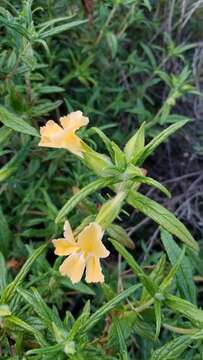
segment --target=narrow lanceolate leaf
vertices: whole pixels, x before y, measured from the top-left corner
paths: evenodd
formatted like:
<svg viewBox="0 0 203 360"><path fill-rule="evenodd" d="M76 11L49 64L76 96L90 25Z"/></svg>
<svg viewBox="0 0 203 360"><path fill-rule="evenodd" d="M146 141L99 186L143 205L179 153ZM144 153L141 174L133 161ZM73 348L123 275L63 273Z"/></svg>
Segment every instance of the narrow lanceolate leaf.
<svg viewBox="0 0 203 360"><path fill-rule="evenodd" d="M181 355L187 348L191 343L193 340L190 336L184 335L182 336L180 336L169 342L165 345L158 349L154 351L150 359L151 360L174 360L180 357Z"/></svg>
<svg viewBox="0 0 203 360"><path fill-rule="evenodd" d="M3 255L0 251L0 275L1 273L0 280L0 294L3 291L6 286L7 280L7 269L5 260Z"/></svg>
<svg viewBox="0 0 203 360"><path fill-rule="evenodd" d="M12 133L12 129L7 128L9 127L3 126L0 129L0 144L1 146L5 144L8 140Z"/></svg>
<svg viewBox="0 0 203 360"><path fill-rule="evenodd" d="M111 141L105 134L102 130L96 127L92 127L91 130L92 131L96 132L103 142L111 157L113 160L113 155L114 155L112 147L112 143Z"/></svg>
<svg viewBox="0 0 203 360"><path fill-rule="evenodd" d="M81 25L87 22L87 20L77 20L75 21L74 21L64 24L53 27L53 28L46 31L41 32L40 34L40 38L43 39L47 38L47 37L56 35L62 32L66 31L70 29Z"/></svg>
<svg viewBox="0 0 203 360"><path fill-rule="evenodd" d="M172 282L176 274L179 269L184 257L185 253L185 245L182 250L179 255L179 256L176 260L176 261L167 275L164 279L160 287L160 288L164 290L168 288Z"/></svg>
<svg viewBox="0 0 203 360"><path fill-rule="evenodd" d="M126 156L127 161L129 162L134 158L140 153L144 150L145 138L145 123L143 123L137 131L129 140L126 144L124 150L124 152Z"/></svg>
<svg viewBox="0 0 203 360"><path fill-rule="evenodd" d="M0 208L0 246L1 252L5 255L3 256L7 256L9 252L9 248L11 239L11 234L6 217L5 217L1 207Z"/></svg>
<svg viewBox="0 0 203 360"><path fill-rule="evenodd" d="M197 324L201 324L202 327L203 323L203 310L199 309L194 305L188 301L185 300L176 296L169 294L168 294L166 299L165 302L167 306L171 308L174 312L182 314L184 317Z"/></svg>
<svg viewBox="0 0 203 360"><path fill-rule="evenodd" d="M125 169L126 163L125 155L124 153L115 142L112 141L112 147L114 155L113 154L113 159L115 164L118 169L123 170Z"/></svg>
<svg viewBox="0 0 203 360"><path fill-rule="evenodd" d="M162 280L165 276L165 271L164 273L165 268L166 258L165 253L160 259L151 272L149 276L152 281L154 282L158 288ZM149 299L150 297L149 293L148 292L144 287L142 293L141 297L141 301L142 303Z"/></svg>
<svg viewBox="0 0 203 360"><path fill-rule="evenodd" d="M128 203L152 219L170 233L174 235L187 245L197 251L200 250L197 243L192 236L185 226L168 210L156 202L145 196L139 193L134 191L130 191L128 198Z"/></svg>
<svg viewBox="0 0 203 360"><path fill-rule="evenodd" d="M30 125L25 121L13 113L9 112L5 107L1 106L0 107L0 122L1 122L6 126L11 129L15 130L15 131L30 135L39 137L39 135L36 129Z"/></svg>
<svg viewBox="0 0 203 360"><path fill-rule="evenodd" d="M5 27L7 27L11 29L17 33L18 33L23 36L27 39L29 40L29 34L27 30L22 26L20 24L13 22L15 21L5 19L4 17L0 16L0 20L1 24L5 25Z"/></svg>
<svg viewBox="0 0 203 360"><path fill-rule="evenodd" d="M86 322L87 322L90 315L90 302L88 301L85 306L82 312L82 313L77 319L73 325L68 335L68 340L73 340L77 334L80 335L80 332Z"/></svg>
<svg viewBox="0 0 203 360"><path fill-rule="evenodd" d="M21 319L14 315L12 315L7 317L6 318L5 323L6 327L19 327L25 331L26 331L32 334L40 345L44 346L46 345L46 341L43 338L41 333L37 329L32 327L32 326Z"/></svg>
<svg viewBox="0 0 203 360"><path fill-rule="evenodd" d="M32 265L35 261L43 252L46 249L47 245L46 243L35 250L33 252L29 258L27 260L15 278L4 290L2 294L1 301L0 300L1 303L5 303L9 302L14 295L15 295L17 287L20 285L29 271Z"/></svg>
<svg viewBox="0 0 203 360"><path fill-rule="evenodd" d="M110 180L111 179L104 180L106 179L98 179L91 183L86 186L77 193L70 198L62 208L59 212L55 220L56 223L58 223L66 216L70 213L79 202L83 200L92 193L94 193L96 191L109 185L112 183L112 179Z"/></svg>
<svg viewBox="0 0 203 360"><path fill-rule="evenodd" d="M130 249L134 249L135 247L135 245L133 241L129 236L125 230L120 226L116 224L111 224L106 230L110 237L121 243L123 245Z"/></svg>
<svg viewBox="0 0 203 360"><path fill-rule="evenodd" d="M57 358L58 354L63 351L64 345L63 343L59 344L56 344L49 346L38 348L30 350L28 350L26 354L29 356L34 355L39 355L45 357L48 353L50 357L55 355L55 358ZM51 357L52 359L54 358L52 357Z"/></svg>
<svg viewBox="0 0 203 360"><path fill-rule="evenodd" d="M141 165L149 155L151 155L158 146L163 142L171 135L175 132L180 128L183 127L187 122L188 124L188 120L182 121L180 121L170 126L155 137L141 150L136 154L132 161L133 163L137 165Z"/></svg>
<svg viewBox="0 0 203 360"><path fill-rule="evenodd" d="M112 239L110 239L111 242L117 251L121 254L128 264L137 277L138 276L140 280L152 296L155 294L158 289L157 287L154 283L150 278L150 277L145 274L145 273L133 257L121 244L116 241Z"/></svg>
<svg viewBox="0 0 203 360"><path fill-rule="evenodd" d="M155 315L156 321L156 337L159 337L161 326L161 302L157 300L156 300L154 304Z"/></svg>
<svg viewBox="0 0 203 360"><path fill-rule="evenodd" d="M128 354L127 348L123 332L118 319L116 317L114 318L113 319L113 323L116 330L117 335L118 339L119 347L120 351L119 351L121 359L123 360L127 360L129 359Z"/></svg>
<svg viewBox="0 0 203 360"><path fill-rule="evenodd" d="M125 290L121 293L105 304L98 310L92 315L90 317L86 323L81 331L86 332L92 328L104 315L114 309L119 303L123 301L128 297L132 295L141 287L141 284L136 284Z"/></svg>
<svg viewBox="0 0 203 360"><path fill-rule="evenodd" d="M4 181L12 175L17 171L19 167L25 159L28 153L29 147L30 149L30 145L29 143L24 146L23 146L21 150L17 152L15 156L3 166L0 170L0 182Z"/></svg>
<svg viewBox="0 0 203 360"><path fill-rule="evenodd" d="M48 330L52 329L52 323L55 319L54 315L56 314L47 306L47 305L38 292L36 288L32 288L32 292L30 292L26 290L18 288L17 290L18 294L20 294L27 304L29 304L39 317L46 327Z"/></svg>
<svg viewBox="0 0 203 360"><path fill-rule="evenodd" d="M193 275L192 268L189 258L186 256L184 256L178 270L176 274L177 285L182 296L182 297L191 302L196 305L196 287L193 279ZM163 230L161 232L161 239L167 252L170 261L172 265L174 265L181 253L181 249L180 248L176 243L173 238L167 231Z"/></svg>
<svg viewBox="0 0 203 360"><path fill-rule="evenodd" d="M157 181L150 177L142 176L136 176L133 180L137 182L151 186L159 190L163 193L168 197L169 197L170 199L171 195L167 188L163 185Z"/></svg>

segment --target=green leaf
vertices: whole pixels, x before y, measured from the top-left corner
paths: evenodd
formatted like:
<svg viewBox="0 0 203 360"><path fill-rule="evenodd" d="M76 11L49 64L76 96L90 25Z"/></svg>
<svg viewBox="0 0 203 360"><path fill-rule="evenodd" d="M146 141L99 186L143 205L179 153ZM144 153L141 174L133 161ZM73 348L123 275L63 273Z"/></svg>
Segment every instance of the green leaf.
<svg viewBox="0 0 203 360"><path fill-rule="evenodd" d="M73 284L68 277L64 278L66 277L60 277L60 282L61 286L65 289L71 289L81 294L92 295L90 296L95 296L95 290L94 292L93 288L82 282L76 283L78 284Z"/></svg>
<svg viewBox="0 0 203 360"><path fill-rule="evenodd" d="M185 318L187 318L192 322L194 322L202 327L203 323L203 311L199 309L194 305L188 301L173 295L169 294L168 294L165 301L165 304L173 310L174 312L182 314Z"/></svg>
<svg viewBox="0 0 203 360"><path fill-rule="evenodd" d="M125 156L123 152L119 147L117 144L112 141L112 147L114 155L114 160L116 167L120 170L124 170L126 165L126 163Z"/></svg>
<svg viewBox="0 0 203 360"><path fill-rule="evenodd" d="M29 356L32 355L38 355L38 354L44 357L47 355L45 354L49 354L49 356L53 355L58 356L59 353L62 352L65 345L64 343L60 344L57 344L49 346L39 348L30 350L28 350L26 354ZM51 358L47 358L46 356L46 359L50 359Z"/></svg>
<svg viewBox="0 0 203 360"><path fill-rule="evenodd" d="M120 212L122 208L124 201L126 197L126 193L124 191L120 191L113 197L107 201L103 203L96 217L96 222L101 225L101 226L104 230L110 226L112 222L116 219Z"/></svg>
<svg viewBox="0 0 203 360"><path fill-rule="evenodd" d="M185 226L168 210L156 202L145 196L137 192L131 191L130 190L128 198L128 203L152 219L170 233L174 235L187 245L197 251L200 250L197 243L192 236Z"/></svg>
<svg viewBox="0 0 203 360"><path fill-rule="evenodd" d="M155 315L156 321L156 337L158 338L160 333L161 325L161 302L157 300L156 300L154 304Z"/></svg>
<svg viewBox="0 0 203 360"><path fill-rule="evenodd" d="M32 292L22 289L17 288L17 291L23 298L27 304L31 304L30 305L42 321L46 327L50 330L52 330L52 322L56 321L55 314L47 305L38 292L36 288L32 288Z"/></svg>
<svg viewBox="0 0 203 360"><path fill-rule="evenodd" d="M111 51L112 60L113 59L114 59L116 55L118 47L118 43L116 35L112 32L108 31L110 32L107 32L106 36L108 45Z"/></svg>
<svg viewBox="0 0 203 360"><path fill-rule="evenodd" d="M19 24L15 23L13 18L8 20L7 20L1 16L0 17L0 22L6 26L4 27L7 27L13 30L24 37L28 40L29 40L29 33L24 27Z"/></svg>
<svg viewBox="0 0 203 360"><path fill-rule="evenodd" d="M116 170L110 158L107 156L103 154L96 152L85 143L83 143L83 154L84 156L83 161L85 165L89 168L94 171L94 173L101 177L112 177L112 170L114 175L115 174L115 170Z"/></svg>
<svg viewBox="0 0 203 360"><path fill-rule="evenodd" d="M184 126L185 124L189 122L188 118L187 120L180 121L170 126L155 137L144 147L144 149L139 151L134 157L132 161L134 163L137 165L141 165L146 159L147 157L153 153L155 149L171 135L175 132L180 128Z"/></svg>
<svg viewBox="0 0 203 360"><path fill-rule="evenodd" d="M126 261L130 267L131 269L140 280L146 288L150 294L154 295L156 293L157 289L157 288L149 276L147 276L140 266L137 263L133 257L121 244L116 241L112 239L109 239L115 248L123 257Z"/></svg>
<svg viewBox="0 0 203 360"><path fill-rule="evenodd" d="M113 155L114 155L112 147L112 143L111 141L105 134L102 130L96 127L92 127L90 130L97 133L97 134L101 139L105 145L112 159L113 159Z"/></svg>
<svg viewBox="0 0 203 360"><path fill-rule="evenodd" d="M165 270L166 257L164 253L160 259L151 272L149 276L152 281L153 281L158 288L162 280L165 276L164 268ZM150 297L150 296L148 292L144 287L143 289L141 299L141 301L142 303L147 301Z"/></svg>
<svg viewBox="0 0 203 360"><path fill-rule="evenodd" d="M130 139L126 144L124 150L126 157L127 161L130 162L134 159L137 155L138 154L144 150L145 140L145 123L143 123L138 130Z"/></svg>
<svg viewBox="0 0 203 360"><path fill-rule="evenodd" d="M4 216L1 206L0 208L0 247L1 251L5 257L6 256L9 254L9 253L11 237L11 233L5 216Z"/></svg>
<svg viewBox="0 0 203 360"><path fill-rule="evenodd" d="M7 316L5 319L5 325L9 327L19 327L28 332L32 334L35 338L39 344L43 346L46 345L46 342L42 336L42 334L38 330L27 323L16 316L14 315L10 315L12 316Z"/></svg>
<svg viewBox="0 0 203 360"><path fill-rule="evenodd" d="M117 318L124 337L126 343L128 344L128 340L135 334L139 336L140 338L144 338L151 341L156 341L155 334L155 330L153 324L144 320L141 316L134 311L126 311L126 310ZM117 333L115 330L115 326L113 322L112 321L108 334L108 344L110 348L118 347L119 346Z"/></svg>
<svg viewBox="0 0 203 360"><path fill-rule="evenodd" d="M6 286L7 282L7 269L5 260L3 255L0 251L0 275L1 273L0 280L0 294L3 291Z"/></svg>
<svg viewBox="0 0 203 360"><path fill-rule="evenodd" d="M161 285L161 289L165 289L169 287L175 276L178 270L179 269L184 257L185 253L185 248L184 246L182 250L179 255L179 256L176 260L176 261L172 267L170 271L164 279Z"/></svg>
<svg viewBox="0 0 203 360"><path fill-rule="evenodd" d="M116 224L111 224L106 230L110 237L121 243L123 245L130 249L134 249L135 247L135 245L133 241L129 236L125 230L120 226Z"/></svg>
<svg viewBox="0 0 203 360"><path fill-rule="evenodd" d="M175 339L171 341L166 343L165 345L158 349L154 351L150 359L151 360L175 360L181 356L182 354L187 348L191 343L193 340L190 336L184 335L182 336L176 337Z"/></svg>
<svg viewBox="0 0 203 360"><path fill-rule="evenodd" d="M15 278L4 290L2 294L1 301L1 303L6 303L10 301L15 294L16 292L17 287L21 284L33 264L37 259L44 251L47 247L47 244L43 244L45 245L42 245L35 250L33 252L31 255L27 260Z"/></svg>
<svg viewBox="0 0 203 360"><path fill-rule="evenodd" d="M121 293L116 296L111 300L102 306L92 315L90 317L86 323L85 324L82 330L84 333L90 330L104 315L114 309L119 303L123 301L137 291L141 286L141 284L136 284L125 290Z"/></svg>
<svg viewBox="0 0 203 360"><path fill-rule="evenodd" d="M2 126L0 129L0 145L3 146L6 142L7 144L7 142L13 131L7 127L6 126Z"/></svg>
<svg viewBox="0 0 203 360"><path fill-rule="evenodd" d="M43 31L49 27L50 27L59 22L69 20L75 16L73 15L69 15L71 16L59 17L43 22L43 23L36 24L36 28L39 29L38 32L39 33L43 32Z"/></svg>
<svg viewBox="0 0 203 360"><path fill-rule="evenodd" d="M5 108L2 106L0 106L0 121L6 126L18 132L34 136L39 137L39 135L36 129L20 118L14 114L10 112Z"/></svg>
<svg viewBox="0 0 203 360"><path fill-rule="evenodd" d="M129 359L128 354L127 348L123 332L118 319L116 317L114 318L113 319L113 323L115 327L118 339L119 346L120 352L119 350L120 356L120 358L123 360L127 360Z"/></svg>
<svg viewBox="0 0 203 360"><path fill-rule="evenodd" d="M0 317L3 317L11 315L11 312L9 306L7 305L2 304L1 306L0 304Z"/></svg>
<svg viewBox="0 0 203 360"><path fill-rule="evenodd" d="M146 55L147 56L152 67L152 69L154 69L155 70L157 66L156 59L154 56L154 55L151 49L148 45L145 45L142 41L141 45Z"/></svg>
<svg viewBox="0 0 203 360"><path fill-rule="evenodd" d="M19 167L25 159L27 155L30 148L30 143L28 143L22 147L11 160L6 163L0 170L0 182L4 181L12 175L17 171Z"/></svg>
<svg viewBox="0 0 203 360"><path fill-rule="evenodd" d="M80 336L81 329L83 328L84 324L88 321L90 314L90 302L88 301L85 306L81 314L77 319L73 325L68 335L68 339L69 341L74 339L76 335Z"/></svg>
<svg viewBox="0 0 203 360"><path fill-rule="evenodd" d="M182 297L196 305L196 287L193 279L193 275L192 268L189 258L185 255L176 274L176 278L178 287L181 295L182 295ZM161 239L167 252L170 261L172 265L174 265L179 257L181 253L181 249L180 248L176 243L173 238L167 231L163 230L161 230Z"/></svg>
<svg viewBox="0 0 203 360"><path fill-rule="evenodd" d="M38 94L50 94L57 93L65 91L64 88L58 86L54 86L48 85L50 86L40 86L38 90Z"/></svg>
<svg viewBox="0 0 203 360"><path fill-rule="evenodd" d="M166 187L157 181L150 177L142 176L135 176L134 181L144 184L146 184L155 188L159 190L163 193L169 198L171 197L171 194Z"/></svg>
<svg viewBox="0 0 203 360"><path fill-rule="evenodd" d="M85 24L88 21L86 20L77 20L75 21L69 22L69 23L56 26L53 28L46 31L40 32L40 34L39 34L41 39L44 39L50 36L53 36L65 31L66 31L72 28Z"/></svg>
<svg viewBox="0 0 203 360"><path fill-rule="evenodd" d="M56 109L62 104L62 102L61 100L58 100L54 101L48 101L44 103L40 103L37 105L36 105L29 110L29 113L31 117L38 117L42 115L47 114ZM38 135L35 136L39 136L39 133Z"/></svg>
<svg viewBox="0 0 203 360"><path fill-rule="evenodd" d="M187 117L187 118L185 117L185 116L177 114L171 114L167 116L165 120L165 124L168 123L166 124L171 124L179 122L184 121L187 119L188 120L186 121L191 121L193 120Z"/></svg>
<svg viewBox="0 0 203 360"><path fill-rule="evenodd" d="M70 198L65 204L59 212L55 220L55 223L58 223L64 219L64 217L68 215L74 208L79 202L83 200L92 193L93 193L111 184L112 183L112 179L98 179L91 183L86 186Z"/></svg>

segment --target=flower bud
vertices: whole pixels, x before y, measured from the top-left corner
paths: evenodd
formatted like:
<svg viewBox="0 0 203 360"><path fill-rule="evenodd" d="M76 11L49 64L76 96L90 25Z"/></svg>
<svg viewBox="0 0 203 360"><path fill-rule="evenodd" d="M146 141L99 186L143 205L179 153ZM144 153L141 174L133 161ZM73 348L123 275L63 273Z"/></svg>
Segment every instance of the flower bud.
<svg viewBox="0 0 203 360"><path fill-rule="evenodd" d="M114 220L118 215L122 207L124 199L125 199L126 195L124 191L119 191L116 196L110 200L103 204L96 218L96 221L99 225L100 224L103 229L104 230L109 227L109 226Z"/></svg>

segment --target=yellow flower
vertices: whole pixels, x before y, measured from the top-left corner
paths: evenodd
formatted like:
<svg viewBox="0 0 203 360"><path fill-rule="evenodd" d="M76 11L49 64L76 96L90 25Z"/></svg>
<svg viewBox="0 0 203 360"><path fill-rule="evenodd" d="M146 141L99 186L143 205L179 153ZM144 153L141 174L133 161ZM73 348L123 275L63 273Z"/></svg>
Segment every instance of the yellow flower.
<svg viewBox="0 0 203 360"><path fill-rule="evenodd" d="M41 127L40 130L41 139L39 143L39 146L58 148L63 148L67 149L71 152L83 158L82 150L83 152L82 141L75 133L79 128L88 124L89 120L87 117L84 117L81 111L71 112L70 114L59 119L61 126L52 120L48 121L45 126Z"/></svg>
<svg viewBox="0 0 203 360"><path fill-rule="evenodd" d="M90 223L89 225L84 228L78 236L77 241L75 239L68 221L66 221L64 227L64 238L60 239L52 240L55 247L55 254L61 256L65 256L69 255L64 261L60 267L59 270L62 275L70 277L72 283L76 283L80 281L86 268L86 278L85 278L88 283L104 282L104 278L101 267L100 262L100 258L105 258L109 256L109 252L102 243L103 231L100 225L95 222Z"/></svg>

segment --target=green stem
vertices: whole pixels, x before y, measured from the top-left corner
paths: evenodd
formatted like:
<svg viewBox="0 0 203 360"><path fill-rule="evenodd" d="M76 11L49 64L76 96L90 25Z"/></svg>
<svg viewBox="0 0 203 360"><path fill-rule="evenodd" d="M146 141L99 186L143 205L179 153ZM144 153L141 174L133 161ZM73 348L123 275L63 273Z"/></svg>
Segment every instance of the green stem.
<svg viewBox="0 0 203 360"><path fill-rule="evenodd" d="M118 4L116 4L112 9L106 21L100 31L95 43L95 46L97 46L100 42L103 36L105 30L108 26L112 19L118 7Z"/></svg>

